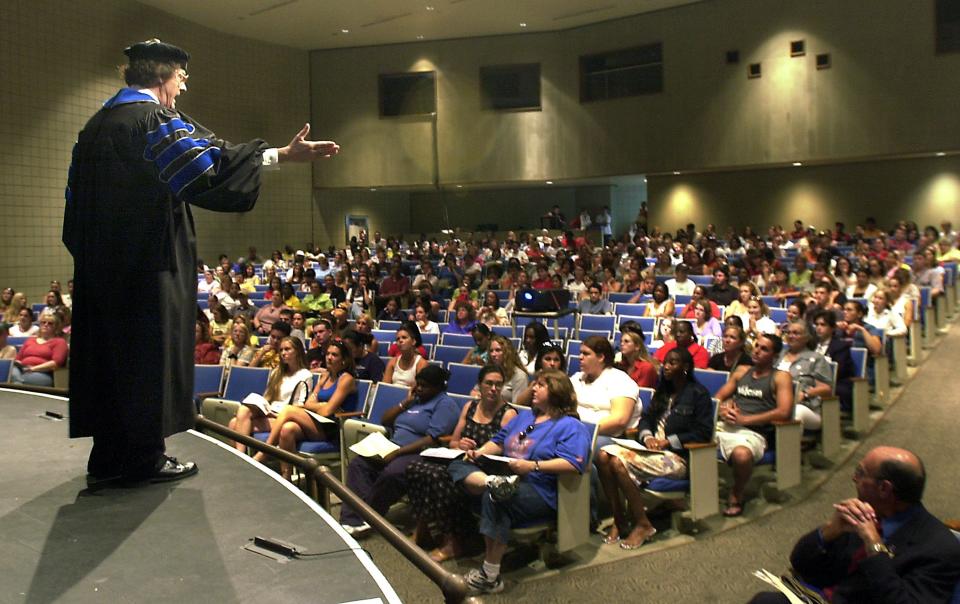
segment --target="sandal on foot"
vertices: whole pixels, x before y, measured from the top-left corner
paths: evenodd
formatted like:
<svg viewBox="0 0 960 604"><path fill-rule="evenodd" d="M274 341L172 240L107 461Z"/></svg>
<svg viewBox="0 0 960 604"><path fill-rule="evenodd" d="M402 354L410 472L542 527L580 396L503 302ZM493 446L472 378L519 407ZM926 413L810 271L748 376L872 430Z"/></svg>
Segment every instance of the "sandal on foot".
<svg viewBox="0 0 960 604"><path fill-rule="evenodd" d="M729 503L727 507L722 511L722 515L726 517L738 517L742 515L744 511L744 505L741 503Z"/></svg>
<svg viewBox="0 0 960 604"><path fill-rule="evenodd" d="M621 536L620 538L619 533L615 535L609 533L604 536L602 540L603 544L609 545L617 543L621 541Z"/></svg>
<svg viewBox="0 0 960 604"><path fill-rule="evenodd" d="M654 528L638 543L634 544L627 543L626 541L620 541L619 548L626 550L633 550L638 549L650 540L658 531Z"/></svg>

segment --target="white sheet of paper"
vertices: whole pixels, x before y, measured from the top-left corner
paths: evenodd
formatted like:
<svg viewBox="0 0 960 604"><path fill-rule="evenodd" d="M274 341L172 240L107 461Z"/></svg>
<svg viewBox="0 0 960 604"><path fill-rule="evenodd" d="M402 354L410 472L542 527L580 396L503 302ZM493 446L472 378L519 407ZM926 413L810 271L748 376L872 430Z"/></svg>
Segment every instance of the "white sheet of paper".
<svg viewBox="0 0 960 604"><path fill-rule="evenodd" d="M332 420L315 412L308 409L304 408L304 411L314 419L320 423L328 424L332 424L337 423Z"/></svg>
<svg viewBox="0 0 960 604"><path fill-rule="evenodd" d="M787 587L779 577L771 573L765 569L761 569L754 572L754 576L775 588L785 596L791 604L804 604L802 600L790 589Z"/></svg>
<svg viewBox="0 0 960 604"><path fill-rule="evenodd" d="M628 449L642 453L654 455L663 455L665 451L658 451L649 449L645 447L639 442L635 440L619 438L614 437L612 439L614 443Z"/></svg>
<svg viewBox="0 0 960 604"><path fill-rule="evenodd" d="M258 409L262 414L268 416L273 414L270 403L261 395L256 393L249 393L241 402L241 404Z"/></svg>
<svg viewBox="0 0 960 604"><path fill-rule="evenodd" d="M464 454L463 450L440 447L435 447L433 448L428 448L421 451L420 456L430 458L446 460L452 460L458 458Z"/></svg>
<svg viewBox="0 0 960 604"><path fill-rule="evenodd" d="M386 438L381 432L375 432L370 434L362 440L348 448L353 452L363 457L385 457L394 451L398 450L400 447Z"/></svg>

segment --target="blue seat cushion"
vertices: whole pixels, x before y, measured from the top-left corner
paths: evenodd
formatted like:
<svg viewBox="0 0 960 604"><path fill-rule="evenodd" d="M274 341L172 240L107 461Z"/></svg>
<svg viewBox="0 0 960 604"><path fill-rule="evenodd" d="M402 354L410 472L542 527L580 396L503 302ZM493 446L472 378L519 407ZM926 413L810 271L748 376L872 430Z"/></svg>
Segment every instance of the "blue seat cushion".
<svg viewBox="0 0 960 604"><path fill-rule="evenodd" d="M253 435L254 438L260 441L266 442L269 436L270 432L255 432Z"/></svg>
<svg viewBox="0 0 960 604"><path fill-rule="evenodd" d="M659 492L685 492L689 491L690 481L685 479L662 478L656 478L648 482L646 489L650 491Z"/></svg>
<svg viewBox="0 0 960 604"><path fill-rule="evenodd" d="M307 454L339 453L340 450L339 445L336 441L302 441L299 447L299 452Z"/></svg>
<svg viewBox="0 0 960 604"><path fill-rule="evenodd" d="M768 449L764 454L761 459L756 465L776 465L776 450ZM718 449L717 456L718 460L725 463L730 464L729 460L724 460L722 455Z"/></svg>

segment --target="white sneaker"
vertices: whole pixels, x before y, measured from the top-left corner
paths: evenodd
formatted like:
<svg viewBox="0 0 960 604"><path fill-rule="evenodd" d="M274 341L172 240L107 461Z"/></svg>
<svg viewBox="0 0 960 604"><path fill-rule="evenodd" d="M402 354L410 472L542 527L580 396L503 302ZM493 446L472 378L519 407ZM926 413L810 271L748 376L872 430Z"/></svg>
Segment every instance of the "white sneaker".
<svg viewBox="0 0 960 604"><path fill-rule="evenodd" d="M370 531L373 528L367 523L365 522L360 525L355 526L351 525L341 524L342 528L350 535L355 537L360 536Z"/></svg>
<svg viewBox="0 0 960 604"><path fill-rule="evenodd" d="M519 487L519 475L505 476L495 475L487 477L486 485L493 500L499 502L504 501L512 497L517 491Z"/></svg>
<svg viewBox="0 0 960 604"><path fill-rule="evenodd" d="M504 588L504 582L499 576L494 579L490 579L482 569L472 569L463 576L468 588L470 594L491 594L501 592Z"/></svg>

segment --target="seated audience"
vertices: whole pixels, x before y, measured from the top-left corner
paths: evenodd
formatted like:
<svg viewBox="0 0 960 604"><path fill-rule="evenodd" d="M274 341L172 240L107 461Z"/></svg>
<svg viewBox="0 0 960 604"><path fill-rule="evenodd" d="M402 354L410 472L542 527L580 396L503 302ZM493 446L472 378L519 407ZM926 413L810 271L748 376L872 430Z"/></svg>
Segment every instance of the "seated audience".
<svg viewBox="0 0 960 604"><path fill-rule="evenodd" d="M462 334L468 334L472 333L473 328L476 323L474 307L468 302L460 302L455 305L454 311L451 314L449 322L444 331L445 333Z"/></svg>
<svg viewBox="0 0 960 604"><path fill-rule="evenodd" d="M687 321L676 321L673 325L671 332L672 341L666 341L653 355L661 364L665 357L666 353L675 348L679 347L687 349L694 360L695 367L700 368L706 368L709 362L710 355L707 350L698 344L694 338L692 324Z"/></svg>
<svg viewBox="0 0 960 604"><path fill-rule="evenodd" d="M473 280L471 276L465 274L461 280L460 286L453 290L447 310L451 312L455 310L459 303L466 303L471 304L475 309L478 305L479 293L473 286Z"/></svg>
<svg viewBox="0 0 960 604"><path fill-rule="evenodd" d="M733 325L724 328L722 339L723 351L712 355L707 368L719 371L732 371L742 365L753 365L752 356L745 351L746 337L744 329Z"/></svg>
<svg viewBox="0 0 960 604"><path fill-rule="evenodd" d="M562 347L551 342L543 344L535 358L534 374L546 369L557 370L566 373L567 367L567 360ZM527 387L515 397L514 404L518 405L529 406L532 399L534 382L530 381Z"/></svg>
<svg viewBox="0 0 960 604"><path fill-rule="evenodd" d="M316 385L305 400L298 399L284 406L270 422L270 433L265 444L273 445L292 453L297 451L299 443L305 440L313 441L332 440L338 437L337 424L320 422L311 413L333 420L335 414L351 397L356 398L353 357L345 342L333 341L326 346L326 369L320 373ZM281 475L289 480L292 468L289 464L281 464ZM301 361L301 366L305 365L304 352L300 349L293 353ZM295 338L286 338L281 346L281 355L285 354L285 346ZM258 453L254 458L261 462L264 454ZM296 372L303 379L303 368Z"/></svg>
<svg viewBox="0 0 960 604"><path fill-rule="evenodd" d="M744 328L747 334L748 341L753 342L756 340L757 336L763 333L771 333L779 335L780 331L777 325L769 316L769 309L763 299L758 296L752 296L747 303L747 319L744 323ZM740 319L743 320L742 314Z"/></svg>
<svg viewBox="0 0 960 604"><path fill-rule="evenodd" d="M194 360L195 364L201 364L214 365L219 364L221 355L219 347L216 342L213 342L210 337L210 327L201 321L196 321Z"/></svg>
<svg viewBox="0 0 960 604"><path fill-rule="evenodd" d="M711 311L711 317L721 320L721 311L715 302L706 297L706 290L702 285L697 285L694 289L691 299L680 313L678 318L687 319L695 319L698 306L698 301L702 299L707 299L710 305Z"/></svg>
<svg viewBox="0 0 960 604"><path fill-rule="evenodd" d="M475 345L467 354L463 360L463 364L486 365L489 361L489 350L492 333L487 325L477 322L471 332Z"/></svg>
<svg viewBox="0 0 960 604"><path fill-rule="evenodd" d="M536 376L531 410L522 412L502 430L483 446L467 452L465 461L453 461L449 467L450 475L469 495L480 498L481 512L480 531L485 541L485 554L481 568L470 571L464 576L471 593L495 593L503 590L503 581L500 577L500 564L507 547L512 525L555 518L557 506L557 474L584 473L587 468L591 445L589 429L576 419L576 399L569 378L559 371L545 370ZM513 477L491 476L482 470L484 454L502 454L513 459L509 462Z"/></svg>
<svg viewBox="0 0 960 604"><path fill-rule="evenodd" d="M668 289L670 296L675 299L679 295L692 295L696 285L693 281L688 278L689 268L686 264L680 263L675 267L674 272L675 277L667 280L665 283Z"/></svg>
<svg viewBox="0 0 960 604"><path fill-rule="evenodd" d="M428 365L416 375L416 383L409 396L397 405L385 411L382 417L382 425L391 430L390 440L401 448L383 458L366 458L358 455L349 463L346 486L375 510L382 515L408 491L404 473L408 466L419 458L419 454L423 449L438 446L440 436L451 434L456 426L460 413L460 408L445 392L448 374L443 368L433 365ZM358 536L371 528L351 505L345 504L341 507L340 522L348 533Z"/></svg>
<svg viewBox="0 0 960 604"><path fill-rule="evenodd" d="M65 367L67 362L68 348L66 341L61 334L61 321L58 314L50 312L40 314L39 329L36 336L30 337L22 344L11 369L10 383L50 387L54 385L53 374L56 369Z"/></svg>
<svg viewBox="0 0 960 604"><path fill-rule="evenodd" d="M0 360L12 360L16 358L17 352L16 347L8 343L7 340L11 324L6 322L0 321Z"/></svg>
<svg viewBox="0 0 960 604"><path fill-rule="evenodd" d="M851 351L851 341L842 336L838 331L835 315L832 311L824 310L814 316L814 327L817 341L814 351L818 354L836 363L833 393L837 396L841 404L841 408L848 411L852 408L852 399L853 383L852 379L855 375L855 371Z"/></svg>
<svg viewBox="0 0 960 604"><path fill-rule="evenodd" d="M401 311L398 300L392 297L387 299L384 307L377 316L377 321L402 321L406 319L405 314Z"/></svg>
<svg viewBox="0 0 960 604"><path fill-rule="evenodd" d="M593 283L587 288L587 297L579 302L578 309L581 314L613 314L613 306L609 300L601 298L603 292L601 284Z"/></svg>
<svg viewBox="0 0 960 604"><path fill-rule="evenodd" d="M694 320L692 324L694 335L699 342L705 343L708 338L712 338L717 339L722 337L722 326L719 320L712 316L712 312L711 301L703 298L695 302L690 303L695 305L694 316Z"/></svg>
<svg viewBox="0 0 960 604"><path fill-rule="evenodd" d="M641 488L653 478L662 477L677 479L686 479L689 454L683 445L693 442L708 442L713 432L713 406L708 391L694 379L692 358L686 350L674 349L666 357L663 369L663 379L653 396L649 411L640 419L638 441L647 449L664 452L660 456L640 453L616 444L605 445L597 455L597 465L602 486L613 508L614 524L604 538L606 544L620 543L620 547L627 550L639 548L655 534L656 530L647 517ZM623 501L625 497L632 517L628 520Z"/></svg>
<svg viewBox="0 0 960 604"><path fill-rule="evenodd" d="M250 362L250 367L264 367L272 369L277 367L280 361L279 352L279 345L282 339L286 337L290 337L291 327L288 323L280 321L274 323L270 331L269 336L264 346L257 350Z"/></svg>
<svg viewBox="0 0 960 604"><path fill-rule="evenodd" d="M244 322L235 322L232 328L230 338L225 344L220 356L219 364L226 367L237 366L248 366L252 360L256 352L256 348L250 343L250 336L249 329Z"/></svg>
<svg viewBox="0 0 960 604"><path fill-rule="evenodd" d="M305 314L308 320L308 324L312 324L312 321L333 310L334 306L334 302L329 293L325 292L318 281L314 280L308 282L308 289L309 293L301 300L300 308Z"/></svg>
<svg viewBox="0 0 960 604"><path fill-rule="evenodd" d="M382 381L392 384L401 385L412 389L415 385L417 375L430 363L417 351L422 345L421 335L415 323L411 321L405 321L396 332L395 342L399 351L399 355L391 358L387 364Z"/></svg>
<svg viewBox="0 0 960 604"><path fill-rule="evenodd" d="M850 340L852 348L866 348L873 357L883 354L883 332L871 325L865 323L866 308L860 302L849 300L844 304L843 321L837 323L837 328L841 336Z"/></svg>
<svg viewBox="0 0 960 604"><path fill-rule="evenodd" d="M726 267L720 267L713 271L714 282L706 291L707 297L719 306L729 306L738 296L738 290L733 287L729 282L729 273Z"/></svg>
<svg viewBox="0 0 960 604"><path fill-rule="evenodd" d="M774 364L782 349L782 342L778 336L770 334L761 334L753 350L753 366L740 365L732 372L728 381L715 395L720 404L716 438L720 454L733 468L734 482L730 489L723 516L740 516L744 509L744 492L755 464L761 460L767 449L775 446L773 421L790 420L793 406L793 387L790 374L777 369Z"/></svg>
<svg viewBox="0 0 960 604"><path fill-rule="evenodd" d="M675 305L673 300L669 295L668 289L664 283L656 283L653 288L652 299L645 308L643 316L656 318L673 317L675 310Z"/></svg>
<svg viewBox="0 0 960 604"><path fill-rule="evenodd" d="M16 292L11 297L11 299L3 316L3 321L13 324L21 320L22 316L21 311L26 309L31 311L31 324L33 320L32 310L28 304L25 294L21 292Z"/></svg>
<svg viewBox="0 0 960 604"><path fill-rule="evenodd" d="M525 368L529 376L533 375L538 353L543 345L550 342L549 334L545 326L539 322L531 322L525 328L521 348L518 352L518 358L520 362Z"/></svg>
<svg viewBox="0 0 960 604"><path fill-rule="evenodd" d="M239 407L235 418L230 421L229 427L242 434L251 435L255 432L271 432L279 417L285 411L287 406L301 406L309 395L312 382L312 375L308 369L304 351L295 338L284 336L279 339L278 362L270 373L266 389L263 396L271 405L271 413L266 415L256 408L245 405ZM236 441L235 447L242 452L246 452L246 445ZM258 461L264 458L259 452L255 457ZM289 478L289 469L284 477ZM275 440L268 444L276 444Z"/></svg>
<svg viewBox="0 0 960 604"><path fill-rule="evenodd" d="M382 359L374 352L369 351L368 345L372 337L368 334L350 329L346 329L340 336L349 350L354 362L356 379L370 380L375 383L382 381L386 366Z"/></svg>
<svg viewBox="0 0 960 604"><path fill-rule="evenodd" d="M500 306L500 300L495 291L487 290L483 295L483 302L478 311L478 321L485 324L489 327L510 325L510 320L506 309Z"/></svg>
<svg viewBox="0 0 960 604"><path fill-rule="evenodd" d="M233 321L230 313L225 306L220 305L213 309L213 316L209 323L208 329L209 331L209 340L219 347L225 343L233 326Z"/></svg>
<svg viewBox="0 0 960 604"><path fill-rule="evenodd" d="M431 558L439 562L462 555L464 542L477 528L463 491L457 488L447 470L447 464L421 457L408 465L405 474L410 500L417 522L415 540L419 546L431 541L440 544L429 553ZM469 451L482 446L510 422L518 414L506 401L502 393L505 384L502 367L491 364L483 367L478 373L477 396L462 409L448 448ZM527 374L521 370L525 383Z"/></svg>
<svg viewBox="0 0 960 604"><path fill-rule="evenodd" d="M620 326L621 335L620 355L614 366L627 374L639 387L655 388L659 377L659 362L650 355L645 345L644 336L641 326L634 321L627 321Z"/></svg>
<svg viewBox="0 0 960 604"><path fill-rule="evenodd" d="M14 337L28 337L35 336L39 330L39 326L34 324L34 314L31 309L26 307L19 310L16 319L16 323L11 324L9 336Z"/></svg>
<svg viewBox="0 0 960 604"><path fill-rule="evenodd" d="M580 349L581 370L572 376L571 380L576 396L578 414L583 421L598 425L598 447L611 443L610 437L620 436L625 430L637 427L641 412L637 383L624 372L614 367L614 353L609 340L601 336L590 336L582 342Z"/></svg>
<svg viewBox="0 0 960 604"><path fill-rule="evenodd" d="M500 395L504 400L510 403L517 402L517 398L528 388L528 375L524 367L520 362L516 352L510 340L500 335L493 335L489 347L489 363L500 367L504 378L503 386Z"/></svg>
<svg viewBox="0 0 960 604"><path fill-rule="evenodd" d="M831 395L831 370L824 355L810 349L812 338L808 324L804 321L795 321L789 324L785 333L787 340L787 347L783 350L777 363L777 369L790 373L795 388L797 389L794 418L800 420L806 430L819 430L821 423L820 409L822 397Z"/></svg>
<svg viewBox="0 0 960 604"><path fill-rule="evenodd" d="M823 599L832 602L947 602L954 595L960 576L960 543L950 529L926 510L922 503L926 475L923 463L913 452L881 445L869 451L855 468L853 475L856 497L834 503L824 524L799 539L790 555L790 564L797 579L820 594ZM758 594L750 601L754 604L786 604L790 601L779 592Z"/></svg>
<svg viewBox="0 0 960 604"><path fill-rule="evenodd" d="M256 332L261 335L268 335L274 323L280 320L280 311L284 306L284 301L279 289L274 291L269 305L264 306L254 315L253 324Z"/></svg>

